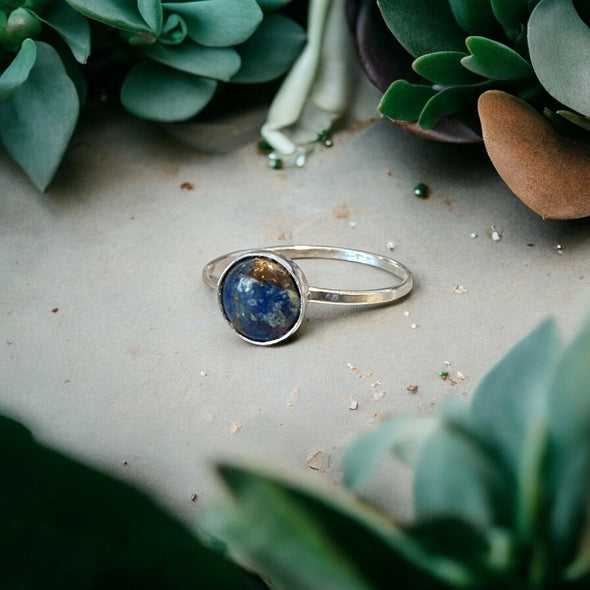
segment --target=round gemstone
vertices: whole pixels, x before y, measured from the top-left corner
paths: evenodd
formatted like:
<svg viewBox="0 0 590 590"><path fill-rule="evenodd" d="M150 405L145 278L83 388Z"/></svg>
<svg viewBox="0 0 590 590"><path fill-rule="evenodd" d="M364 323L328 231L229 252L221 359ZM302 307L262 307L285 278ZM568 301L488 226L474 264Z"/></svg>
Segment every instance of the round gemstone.
<svg viewBox="0 0 590 590"><path fill-rule="evenodd" d="M269 343L278 341L288 336L298 325L301 314L301 294L293 274L286 268L275 260L262 256L250 256L236 261L225 273L220 291L220 300L224 315L237 333L249 341L260 343Z"/></svg>

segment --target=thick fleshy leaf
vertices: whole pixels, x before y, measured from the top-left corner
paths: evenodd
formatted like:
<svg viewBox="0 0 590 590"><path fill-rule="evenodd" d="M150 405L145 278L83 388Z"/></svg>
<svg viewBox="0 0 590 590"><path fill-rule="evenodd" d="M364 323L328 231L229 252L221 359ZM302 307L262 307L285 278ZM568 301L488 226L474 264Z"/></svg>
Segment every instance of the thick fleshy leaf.
<svg viewBox="0 0 590 590"><path fill-rule="evenodd" d="M150 27L143 18L138 8L137 0L66 0L69 5L81 14L87 17L104 23L116 28L128 31L142 33L153 33Z"/></svg>
<svg viewBox="0 0 590 590"><path fill-rule="evenodd" d="M491 0L491 5L494 16L503 28L507 37L512 40L516 39L522 28L526 22L528 14L527 0Z"/></svg>
<svg viewBox="0 0 590 590"><path fill-rule="evenodd" d="M20 50L9 65L0 76L0 100L7 98L15 92L22 84L26 82L30 72L34 65L37 55L37 51L35 43L30 39L26 39L22 44Z"/></svg>
<svg viewBox="0 0 590 590"><path fill-rule="evenodd" d="M554 320L546 320L509 351L483 378L475 390L471 407L475 426L498 456L500 460L518 484L518 528L521 535L527 537L533 534L534 523L539 503L541 468L540 462L547 446L547 407L551 382L555 373L555 367L559 344Z"/></svg>
<svg viewBox="0 0 590 590"><path fill-rule="evenodd" d="M26 80L11 96L0 102L0 138L8 152L27 174L35 186L43 191L47 188L57 170L76 125L79 109L79 100L75 86L68 76L57 52L50 46L41 42L35 42L37 55L35 63Z"/></svg>
<svg viewBox="0 0 590 590"><path fill-rule="evenodd" d="M178 45L184 41L187 36L188 28L184 20L180 15L174 14L167 15L167 17L163 25L161 33L157 41L162 44L173 45Z"/></svg>
<svg viewBox="0 0 590 590"><path fill-rule="evenodd" d="M90 27L88 21L79 13L67 4L63 2L57 2L50 5L48 9L39 17L45 23L55 30L70 48L74 56L79 63L86 63L91 51L91 46Z"/></svg>
<svg viewBox="0 0 590 590"><path fill-rule="evenodd" d="M469 84L481 79L465 68L461 63L461 59L469 55L465 52L443 51L425 55L416 59L412 65L415 71L423 77L435 83L443 85L460 85Z"/></svg>
<svg viewBox="0 0 590 590"><path fill-rule="evenodd" d="M231 551L279 588L289 588L333 590L363 590L391 587L392 571L399 587L449 589L436 575L441 571L449 578L465 580L468 574L463 567L455 562L429 555L401 530L346 496L335 493L325 494L256 470L232 465L222 465L219 471L232 496L230 501L208 514L203 527L227 543Z"/></svg>
<svg viewBox="0 0 590 590"><path fill-rule="evenodd" d="M499 449L505 463L514 473L518 473L522 460L521 453L527 438L527 432L533 423L539 419L546 420L550 384L554 374L559 342L554 320L548 319L541 324L509 351L483 378L475 390L471 404L471 408L476 426L491 445Z"/></svg>
<svg viewBox="0 0 590 590"><path fill-rule="evenodd" d="M476 105L477 99L482 92L489 88L489 82L462 86L453 86L445 88L439 91L426 102L418 118L419 125L424 129L430 129L434 127L440 118L475 109Z"/></svg>
<svg viewBox="0 0 590 590"><path fill-rule="evenodd" d="M262 20L263 14L256 0L198 0L196 1L164 3L163 6L166 14L175 13L182 16L188 27L188 36L198 43L209 46L219 47L236 45L245 42L254 32Z"/></svg>
<svg viewBox="0 0 590 590"><path fill-rule="evenodd" d="M121 88L121 102L128 111L139 117L154 121L169 122L186 120L192 117L202 110L209 102L213 96L217 85L216 81L172 69L162 64L146 61L135 65L128 74Z"/></svg>
<svg viewBox="0 0 590 590"><path fill-rule="evenodd" d="M257 580L204 545L180 523L144 494L125 484L35 442L29 431L10 419L0 416L0 459L3 480L11 485L0 485L0 504L2 508L2 580L4 588L167 588L229 588L253 590L262 588Z"/></svg>
<svg viewBox="0 0 590 590"><path fill-rule="evenodd" d="M528 29L528 38L531 61L537 77L548 93L561 103L585 116L590 116L590 78L588 74L588 65L590 61L590 29L579 16L572 0L541 0L529 18Z"/></svg>
<svg viewBox="0 0 590 590"><path fill-rule="evenodd" d="M446 516L454 516L482 526L489 526L497 523L503 516L504 507L500 506L500 497L504 503L509 496L509 482L506 481L500 468L484 451L482 446L469 430L447 420L441 423L423 443L416 461L414 484L414 497L417 516L419 519Z"/></svg>
<svg viewBox="0 0 590 590"><path fill-rule="evenodd" d="M195 75L227 81L240 69L240 57L234 49L228 47L216 48L199 45L187 39L185 42L179 45L164 45L157 43L146 47L145 54L152 59L169 67Z"/></svg>
<svg viewBox="0 0 590 590"><path fill-rule="evenodd" d="M387 25L395 37L409 53L415 57L438 51L464 51L465 32L457 23L450 8L448 1L434 0L378 0L378 4Z"/></svg>
<svg viewBox="0 0 590 590"><path fill-rule="evenodd" d="M163 24L163 13L161 0L137 0L138 9L144 20L155 34L159 36L161 32Z"/></svg>
<svg viewBox="0 0 590 590"><path fill-rule="evenodd" d="M267 15L255 32L247 41L236 48L242 59L242 64L237 74L233 76L232 82L247 83L257 83L270 81L286 73L299 55L306 40L306 34L302 27L292 20L281 14Z"/></svg>
<svg viewBox="0 0 590 590"><path fill-rule="evenodd" d="M549 402L549 431L551 442L549 457L548 483L553 504L551 508L551 531L557 556L567 562L571 560L581 539L581 534L586 527L590 493L590 399L589 395L590 371L589 353L590 349L590 320L571 344L567 347L559 361L552 386L552 395Z"/></svg>
<svg viewBox="0 0 590 590"><path fill-rule="evenodd" d="M464 67L473 72L491 79L500 80L519 80L532 77L534 73L532 66L513 49L499 42L483 37L467 37L466 44L471 54L460 61Z"/></svg>
<svg viewBox="0 0 590 590"><path fill-rule="evenodd" d="M358 490L365 484L374 473L386 455L392 453L405 462L413 462L419 446L426 436L431 433L436 423L435 418L430 416L395 416L381 423L374 429L360 435L347 449L342 466L344 482L349 489Z"/></svg>
<svg viewBox="0 0 590 590"><path fill-rule="evenodd" d="M276 10L288 4L292 0L257 0L259 5L264 12L268 12Z"/></svg>
<svg viewBox="0 0 590 590"><path fill-rule="evenodd" d="M492 34L497 27L489 0L449 0L449 4L457 22L469 35L485 35Z"/></svg>
<svg viewBox="0 0 590 590"><path fill-rule="evenodd" d="M384 115L394 120L411 121L417 120L424 106L437 92L431 86L411 84L404 80L395 80L385 93L382 98L379 105L379 111Z"/></svg>

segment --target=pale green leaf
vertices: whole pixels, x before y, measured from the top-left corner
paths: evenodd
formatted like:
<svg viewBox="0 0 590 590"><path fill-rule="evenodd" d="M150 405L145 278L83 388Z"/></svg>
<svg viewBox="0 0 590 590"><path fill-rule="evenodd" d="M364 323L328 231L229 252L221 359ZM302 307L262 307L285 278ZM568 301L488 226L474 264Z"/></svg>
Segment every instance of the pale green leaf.
<svg viewBox="0 0 590 590"><path fill-rule="evenodd" d="M306 34L302 27L282 14L269 14L263 21L252 36L244 43L236 47L242 59L242 64L237 74L233 76L232 82L247 83L259 83L272 80L286 73L299 55L306 40Z"/></svg>
<svg viewBox="0 0 590 590"><path fill-rule="evenodd" d="M152 33L151 29L144 19L139 11L137 4L137 0L66 0L69 5L81 14L87 17L101 22L116 28L128 31L140 33Z"/></svg>
<svg viewBox="0 0 590 590"><path fill-rule="evenodd" d="M161 32L163 24L163 13L161 0L137 0L138 9L141 15L144 20L155 34L159 35Z"/></svg>
<svg viewBox="0 0 590 590"><path fill-rule="evenodd" d="M549 433L551 441L549 457L548 484L553 502L550 516L551 522L551 530L556 551L561 559L571 560L579 542L586 523L590 492L590 322L588 322L579 334L567 348L559 360L552 385L552 394L549 404Z"/></svg>
<svg viewBox="0 0 590 590"><path fill-rule="evenodd" d="M337 590L365 590L391 587L392 571L399 587L440 589L449 587L430 573L447 566L446 575L463 575L463 570L448 560L442 560L422 551L412 539L381 517L340 493L323 493L266 473L233 465L221 465L220 473L231 494L231 500L209 513L203 527L227 543L231 551L279 588Z"/></svg>
<svg viewBox="0 0 590 590"><path fill-rule="evenodd" d="M57 52L50 46L41 42L35 42L37 58L26 80L11 96L0 102L0 138L8 152L27 174L35 186L41 190L45 190L53 178L62 159L75 127L79 110L79 100L75 86L67 74Z"/></svg>
<svg viewBox="0 0 590 590"><path fill-rule="evenodd" d="M156 61L178 70L192 74L227 81L240 69L240 57L234 49L227 47L218 48L199 45L187 39L185 42L179 45L164 45L157 43L149 46L143 51L147 56Z"/></svg>
<svg viewBox="0 0 590 590"><path fill-rule="evenodd" d="M0 100L7 98L15 92L27 79L34 65L37 55L37 51L35 43L30 39L26 39L22 44L20 50L9 65L0 76Z"/></svg>
<svg viewBox="0 0 590 590"><path fill-rule="evenodd" d="M470 428L453 421L444 420L422 444L416 462L414 484L414 497L417 516L421 519L443 516L454 516L482 526L488 526L506 518L503 512L510 488L501 469L486 452L475 434Z"/></svg>
<svg viewBox="0 0 590 590"><path fill-rule="evenodd" d="M216 47L231 46L243 43L252 35L262 20L263 14L256 0L199 0L195 1L162 3L166 14L175 13L182 16L188 26L188 36L196 42L204 45Z"/></svg>
<svg viewBox="0 0 590 590"><path fill-rule="evenodd" d="M131 69L122 86L120 95L122 103L128 111L139 117L154 121L169 122L186 120L192 117L202 110L209 102L213 96L217 85L216 81L172 69L162 64L146 61L138 64Z"/></svg>
<svg viewBox="0 0 590 590"><path fill-rule="evenodd" d="M550 384L555 372L555 365L559 344L555 323L551 318L541 324L517 344L493 367L486 374L475 389L471 406L474 421L481 434L494 448L498 449L504 463L515 475L520 471L523 457L521 453L527 438L527 433L536 421L547 419L547 408Z"/></svg>
<svg viewBox="0 0 590 590"><path fill-rule="evenodd" d="M48 9L39 18L57 32L67 44L70 48L74 56L79 63L86 63L91 51L91 46L90 27L88 21L79 13L64 2L57 2L50 5Z"/></svg>
<svg viewBox="0 0 590 590"><path fill-rule="evenodd" d="M590 76L588 76L588 65L590 61L590 29L579 16L572 0L541 0L529 18L528 29L528 38L531 62L539 81L551 96L571 109L585 116L590 116Z"/></svg>
<svg viewBox="0 0 590 590"><path fill-rule="evenodd" d="M374 473L387 454L392 453L405 462L412 463L420 445L427 435L431 433L436 424L434 417L414 416L394 416L383 422L373 429L359 436L347 449L342 466L344 482L351 490L359 490Z"/></svg>

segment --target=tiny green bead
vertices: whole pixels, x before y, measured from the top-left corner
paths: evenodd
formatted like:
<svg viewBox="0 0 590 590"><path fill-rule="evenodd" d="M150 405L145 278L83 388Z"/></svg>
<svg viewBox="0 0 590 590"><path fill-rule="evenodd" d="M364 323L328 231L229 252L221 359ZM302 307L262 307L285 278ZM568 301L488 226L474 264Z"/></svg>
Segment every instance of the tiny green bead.
<svg viewBox="0 0 590 590"><path fill-rule="evenodd" d="M414 194L415 195L422 198L426 198L428 195L428 189L427 185L423 183L420 183L415 186L413 190Z"/></svg>
<svg viewBox="0 0 590 590"><path fill-rule="evenodd" d="M446 371L442 370L438 373L441 378L447 378L449 375L450 374Z"/></svg>
<svg viewBox="0 0 590 590"><path fill-rule="evenodd" d="M283 167L283 163L281 159L272 159L270 162L271 169L272 168L276 170L284 168Z"/></svg>

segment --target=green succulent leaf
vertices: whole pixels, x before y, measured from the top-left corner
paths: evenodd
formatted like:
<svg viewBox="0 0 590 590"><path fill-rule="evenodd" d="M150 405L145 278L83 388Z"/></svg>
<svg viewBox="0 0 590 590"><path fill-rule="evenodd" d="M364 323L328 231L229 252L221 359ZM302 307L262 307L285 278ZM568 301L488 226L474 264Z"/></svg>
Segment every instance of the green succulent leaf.
<svg viewBox="0 0 590 590"><path fill-rule="evenodd" d="M347 449L342 466L344 482L347 487L354 491L358 490L368 481L384 458L386 454L392 453L405 462L413 462L418 448L427 435L431 433L436 424L434 417L414 416L394 416L383 422L374 429L360 435Z"/></svg>
<svg viewBox="0 0 590 590"><path fill-rule="evenodd" d="M63 2L58 2L50 5L47 11L44 12L41 20L55 30L71 49L73 55L79 63L86 63L91 51L91 44L90 27L88 21L81 14L77 12L67 4Z"/></svg>
<svg viewBox="0 0 590 590"><path fill-rule="evenodd" d="M262 20L263 14L256 0L222 0L208 1L199 0L195 1L163 3L165 14L176 13L183 17L188 27L188 36L196 42L208 46L218 47L238 45L246 41L254 32Z"/></svg>
<svg viewBox="0 0 590 590"><path fill-rule="evenodd" d="M572 0L542 0L536 7L529 18L528 29L529 48L532 65L539 80L548 93L561 103L585 116L590 116L590 78L587 74L590 61L590 29L579 16Z"/></svg>
<svg viewBox="0 0 590 590"><path fill-rule="evenodd" d="M418 120L419 125L424 129L432 129L436 124L440 118L456 114L474 109L476 104L477 99L481 93L490 87L490 81L480 83L462 86L453 86L445 88L439 91L427 101L419 115Z"/></svg>
<svg viewBox="0 0 590 590"><path fill-rule="evenodd" d="M541 462L547 446L547 417L551 383L556 370L555 363L559 346L555 322L550 319L542 323L519 343L484 376L474 393L471 407L475 426L498 455L500 460L517 483L518 527L520 536L530 541L535 533L535 520L538 516L541 470Z"/></svg>
<svg viewBox="0 0 590 590"><path fill-rule="evenodd" d="M306 34L302 27L282 14L271 14L266 16L255 32L247 41L236 48L241 57L242 64L237 74L233 76L232 82L245 83L257 83L270 81L286 73L301 52L306 39Z"/></svg>
<svg viewBox="0 0 590 590"><path fill-rule="evenodd" d="M4 17L0 21L0 49L4 48L12 52L18 52L24 40L28 38L34 38L38 36L42 28L41 22L38 16L34 13L22 7L19 7L8 14L8 19L5 14L0 11L0 16Z"/></svg>
<svg viewBox="0 0 590 590"><path fill-rule="evenodd" d="M346 496L321 493L253 469L224 464L218 470L231 494L231 500L208 515L203 527L227 543L231 551L251 565L277 588L321 588L325 590L365 590L390 587L392 572L399 587L449 589L443 577L464 580L468 575L464 567L453 561L430 555L402 531Z"/></svg>
<svg viewBox="0 0 590 590"><path fill-rule="evenodd" d="M176 14L169 14L167 17L163 25L161 34L158 40L159 43L171 45L177 45L183 42L187 36L188 28L183 18Z"/></svg>
<svg viewBox="0 0 590 590"><path fill-rule="evenodd" d="M509 494L510 488L501 469L490 457L469 426L462 425L454 420L444 420L423 443L416 461L414 487L414 500L418 519L432 518L451 514L481 526L495 524L503 517L504 505Z"/></svg>
<svg viewBox="0 0 590 590"><path fill-rule="evenodd" d="M272 11L277 10L288 4L292 0L257 0L259 5L264 12L268 12Z"/></svg>
<svg viewBox="0 0 590 590"><path fill-rule="evenodd" d="M131 113L137 116L148 120L164 122L180 121L189 119L202 110L209 102L213 96L217 85L216 81L173 69L162 64L147 61L136 64L129 72L122 86L120 95L123 106Z"/></svg>
<svg viewBox="0 0 590 590"><path fill-rule="evenodd" d="M469 55L465 52L445 51L426 54L413 61L412 68L423 77L435 83L443 85L462 85L472 83L481 79L463 67L461 59Z"/></svg>
<svg viewBox="0 0 590 590"><path fill-rule="evenodd" d="M497 41L482 37L473 36L466 39L466 44L471 54L460 61L464 67L477 74L495 80L517 80L526 79L535 75L531 64L527 61L513 49Z"/></svg>
<svg viewBox="0 0 590 590"><path fill-rule="evenodd" d="M163 24L163 13L161 0L137 0L138 9L143 19L154 33L159 36L161 32Z"/></svg>
<svg viewBox="0 0 590 590"><path fill-rule="evenodd" d="M29 431L13 420L0 415L0 458L3 476L11 485L0 485L0 503L3 507L2 536L4 541L2 551L2 569L3 585L7 588L237 588L247 590L261 589L258 581L204 545L181 524L170 516L144 494L119 481L83 465L36 442ZM64 566L64 555L69 556Z"/></svg>
<svg viewBox="0 0 590 590"><path fill-rule="evenodd" d="M587 522L590 492L590 406L587 393L590 380L590 364L587 359L590 348L590 320L564 352L559 360L552 385L554 393L549 402L549 433L551 442L548 459L548 482L553 503L550 516L551 529L556 557L560 558L566 563L573 559Z"/></svg>
<svg viewBox="0 0 590 590"><path fill-rule="evenodd" d="M488 35L493 33L496 28L496 22L491 8L490 0L449 0L450 7L455 18L459 24L468 34L475 35Z"/></svg>
<svg viewBox="0 0 590 590"><path fill-rule="evenodd" d="M401 79L393 82L384 94L379 105L379 111L384 115L394 120L409 121L416 121L426 104L432 97L436 95L436 91L430 86L413 84Z"/></svg>
<svg viewBox="0 0 590 590"><path fill-rule="evenodd" d="M15 93L21 85L26 82L35 63L37 55L37 51L35 43L30 39L26 39L22 44L20 50L6 69L0 76L0 101Z"/></svg>
<svg viewBox="0 0 590 590"><path fill-rule="evenodd" d="M25 81L7 98L0 102L0 138L9 154L23 169L37 188L44 191L52 180L62 159L77 122L79 107L79 100L75 86L68 76L57 52L50 46L41 42L34 42L36 49L36 60Z"/></svg>
<svg viewBox="0 0 590 590"><path fill-rule="evenodd" d="M234 49L227 47L205 47L188 40L179 45L164 45L157 43L146 47L144 53L153 60L178 70L199 76L228 81L240 68L240 57Z"/></svg>
<svg viewBox="0 0 590 590"><path fill-rule="evenodd" d="M465 32L457 23L447 1L435 0L378 0L378 5L388 27L395 37L410 54L415 57L438 51L464 51Z"/></svg>
<svg viewBox="0 0 590 590"><path fill-rule="evenodd" d="M516 39L528 17L528 9L527 0L491 0L491 5L493 13L498 22L502 25L507 37L511 40Z"/></svg>
<svg viewBox="0 0 590 590"><path fill-rule="evenodd" d="M81 14L89 18L106 24L115 28L133 32L154 34L151 27L147 24L138 8L137 0L66 0L69 5Z"/></svg>

